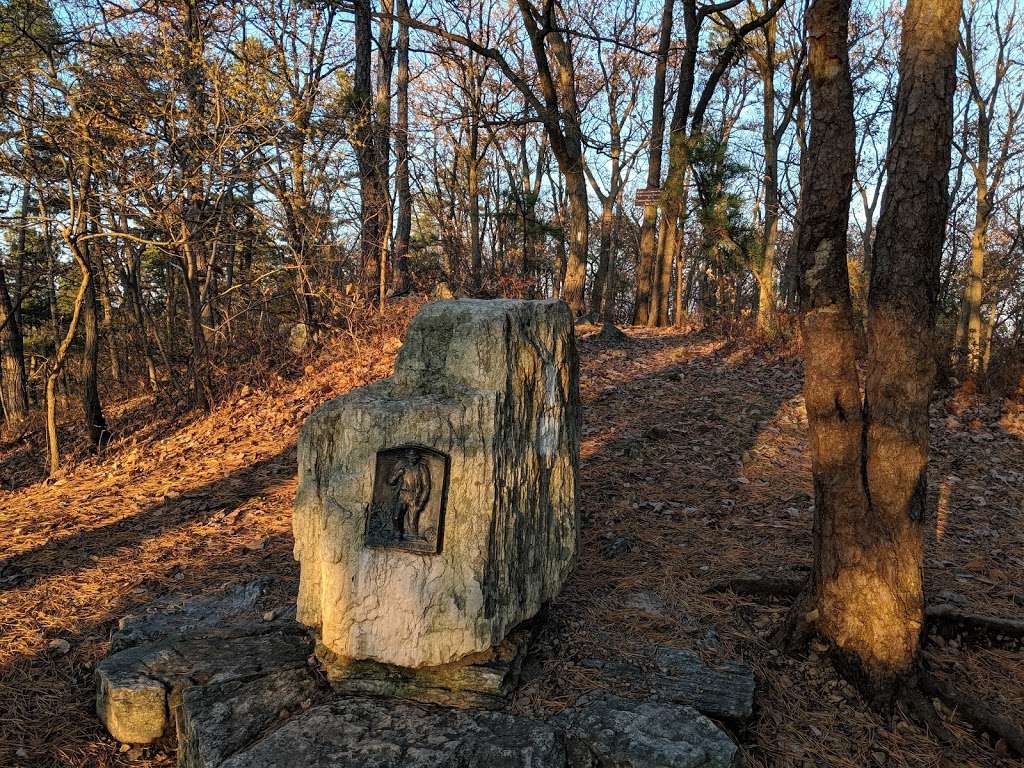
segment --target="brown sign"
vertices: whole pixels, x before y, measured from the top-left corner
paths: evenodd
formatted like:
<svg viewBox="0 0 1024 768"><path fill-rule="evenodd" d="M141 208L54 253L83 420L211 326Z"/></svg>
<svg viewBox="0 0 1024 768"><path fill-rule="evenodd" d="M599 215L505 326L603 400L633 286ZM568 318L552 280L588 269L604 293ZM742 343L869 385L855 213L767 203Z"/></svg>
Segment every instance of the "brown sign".
<svg viewBox="0 0 1024 768"><path fill-rule="evenodd" d="M367 512L365 542L367 546L395 548L436 555L441 550L444 512L447 490L449 458L444 454L424 446L408 444L379 451L376 456L372 499Z"/></svg>
<svg viewBox="0 0 1024 768"><path fill-rule="evenodd" d="M636 190L635 197L635 205L640 206L657 205L661 204L662 200L663 190L656 187L654 188L645 188Z"/></svg>

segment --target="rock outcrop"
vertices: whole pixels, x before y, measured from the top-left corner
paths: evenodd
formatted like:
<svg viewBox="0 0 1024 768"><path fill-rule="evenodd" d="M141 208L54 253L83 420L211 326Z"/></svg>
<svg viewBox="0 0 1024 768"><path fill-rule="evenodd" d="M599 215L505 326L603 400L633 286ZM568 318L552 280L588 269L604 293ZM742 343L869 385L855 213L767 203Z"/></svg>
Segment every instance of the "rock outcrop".
<svg viewBox="0 0 1024 768"><path fill-rule="evenodd" d="M113 653L98 663L95 673L97 691L96 712L112 736L121 742L140 745L159 742L173 749L177 741L177 717L183 692L198 685L253 679L287 670L304 670L312 647L304 628L287 618L261 623L255 603L268 581L264 579L214 595L194 599L164 601L151 607L151 612L125 618L112 640Z"/></svg>
<svg viewBox="0 0 1024 768"><path fill-rule="evenodd" d="M584 695L574 705L546 721L503 713L400 701L410 686L452 684L430 676L456 674L474 679L469 688L489 687L480 680L499 673L484 663L457 669L404 670L399 680L382 671L355 670L349 695L330 691L305 660L310 649L301 627L287 618L259 621L259 597L268 580L264 579L211 596L164 599L136 617L125 618L115 638L119 650L98 665L98 710L114 736L123 741L177 750L179 768L482 768L729 768L737 752L729 736L704 715L713 712L745 712L753 678L736 666L712 671L686 650L652 648L652 677L629 665L600 663L601 676L636 698L627 698L607 688Z"/></svg>
<svg viewBox="0 0 1024 768"><path fill-rule="evenodd" d="M575 705L556 716L550 723L564 733L567 746L568 764L571 768L690 768L730 768L734 762L737 746L712 722L691 707L650 700L639 701L622 698L606 690L599 690L583 696Z"/></svg>
<svg viewBox="0 0 1024 768"><path fill-rule="evenodd" d="M444 665L498 645L512 629L537 613L560 589L574 563L578 545L577 474L580 435L576 352L572 317L566 305L555 301L458 300L429 303L414 318L390 379L348 393L315 410L303 427L299 443L299 485L294 514L295 556L302 563L297 618L317 631L321 645L338 659L368 660L409 668Z"/></svg>

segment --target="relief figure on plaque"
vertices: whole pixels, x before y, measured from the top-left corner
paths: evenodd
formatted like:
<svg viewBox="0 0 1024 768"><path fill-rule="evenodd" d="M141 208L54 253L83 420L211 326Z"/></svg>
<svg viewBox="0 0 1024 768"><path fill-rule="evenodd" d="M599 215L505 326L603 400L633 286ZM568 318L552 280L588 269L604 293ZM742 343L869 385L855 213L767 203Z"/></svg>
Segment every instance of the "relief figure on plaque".
<svg viewBox="0 0 1024 768"><path fill-rule="evenodd" d="M411 538L420 538L420 517L430 498L432 490L430 468L418 451L410 449L396 462L387 482L394 492L392 525L395 531L400 537Z"/></svg>

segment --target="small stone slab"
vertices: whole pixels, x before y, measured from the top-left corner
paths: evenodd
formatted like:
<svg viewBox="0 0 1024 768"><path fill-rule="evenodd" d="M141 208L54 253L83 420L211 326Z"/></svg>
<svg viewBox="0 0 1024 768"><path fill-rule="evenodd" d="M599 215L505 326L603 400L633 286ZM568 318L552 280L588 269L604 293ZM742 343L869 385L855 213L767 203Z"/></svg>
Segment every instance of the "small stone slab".
<svg viewBox="0 0 1024 768"><path fill-rule="evenodd" d="M172 596L159 599L148 605L143 613L123 617L111 638L110 654L116 653L129 647L177 637L211 636L219 633L238 634L241 625L247 624L256 625L258 618L257 603L273 580L268 577L262 577L246 584L234 586L215 594L192 597Z"/></svg>
<svg viewBox="0 0 1024 768"><path fill-rule="evenodd" d="M565 746L558 732L545 723L494 712L478 712L385 700L351 697L320 705L294 717L249 748L221 763L221 768L401 768L567 768Z"/></svg>
<svg viewBox="0 0 1024 768"><path fill-rule="evenodd" d="M171 639L128 648L101 661L96 667L97 695L97 713L111 735L119 741L134 744L146 744L172 736L172 713L182 690L188 687L256 676L286 669L305 667L310 648L309 639L301 632L289 632L268 628L264 634L209 638Z"/></svg>
<svg viewBox="0 0 1024 768"><path fill-rule="evenodd" d="M564 730L567 743L568 763L572 768L592 766L622 768L729 768L734 765L737 748L730 738L712 722L691 707L650 700L640 701L624 699L604 689L583 696L574 706L556 716L551 723Z"/></svg>
<svg viewBox="0 0 1024 768"><path fill-rule="evenodd" d="M307 669L296 667L249 679L235 680L188 688L182 691L180 706L175 709L179 768L215 768L232 755L250 745L274 725L311 702L316 693L316 682Z"/></svg>
<svg viewBox="0 0 1024 768"><path fill-rule="evenodd" d="M687 704L707 715L739 722L747 721L753 714L755 683L753 671L748 665L733 661L727 661L716 667L706 666L697 654L689 650L663 646L656 650L654 658L660 677L656 679L655 697L678 704Z"/></svg>
<svg viewBox="0 0 1024 768"><path fill-rule="evenodd" d="M502 707L518 681L529 644L536 633L536 622L529 622L515 630L496 647L450 664L413 669L383 664L368 660L342 660L318 642L316 653L323 666L328 680L335 691L345 694L389 697L466 708L496 709Z"/></svg>
<svg viewBox="0 0 1024 768"><path fill-rule="evenodd" d="M707 666L697 654L689 650L663 646L654 649L651 661L652 670L645 670L638 666L591 660L585 661L583 665L601 670L608 682L615 682L619 686L649 695L652 699L675 704L689 705L705 715L742 724L752 716L755 686L753 671L749 666L738 662L727 661L716 667Z"/></svg>

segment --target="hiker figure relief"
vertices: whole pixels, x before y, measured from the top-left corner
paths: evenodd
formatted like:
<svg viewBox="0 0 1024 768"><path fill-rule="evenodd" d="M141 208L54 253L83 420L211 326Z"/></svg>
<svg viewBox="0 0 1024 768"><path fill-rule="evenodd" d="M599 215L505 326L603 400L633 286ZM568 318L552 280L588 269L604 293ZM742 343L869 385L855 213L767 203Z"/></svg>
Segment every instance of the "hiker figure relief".
<svg viewBox="0 0 1024 768"><path fill-rule="evenodd" d="M430 469L417 450L412 448L406 450L402 458L396 462L387 482L394 490L393 513L392 521L395 532L400 538L420 538L420 521L422 513L430 499L431 487Z"/></svg>
<svg viewBox="0 0 1024 768"><path fill-rule="evenodd" d="M435 555L440 551L448 467L448 456L425 446L408 444L378 451L376 459L372 499L368 507L365 534L365 544L370 547L388 547Z"/></svg>

